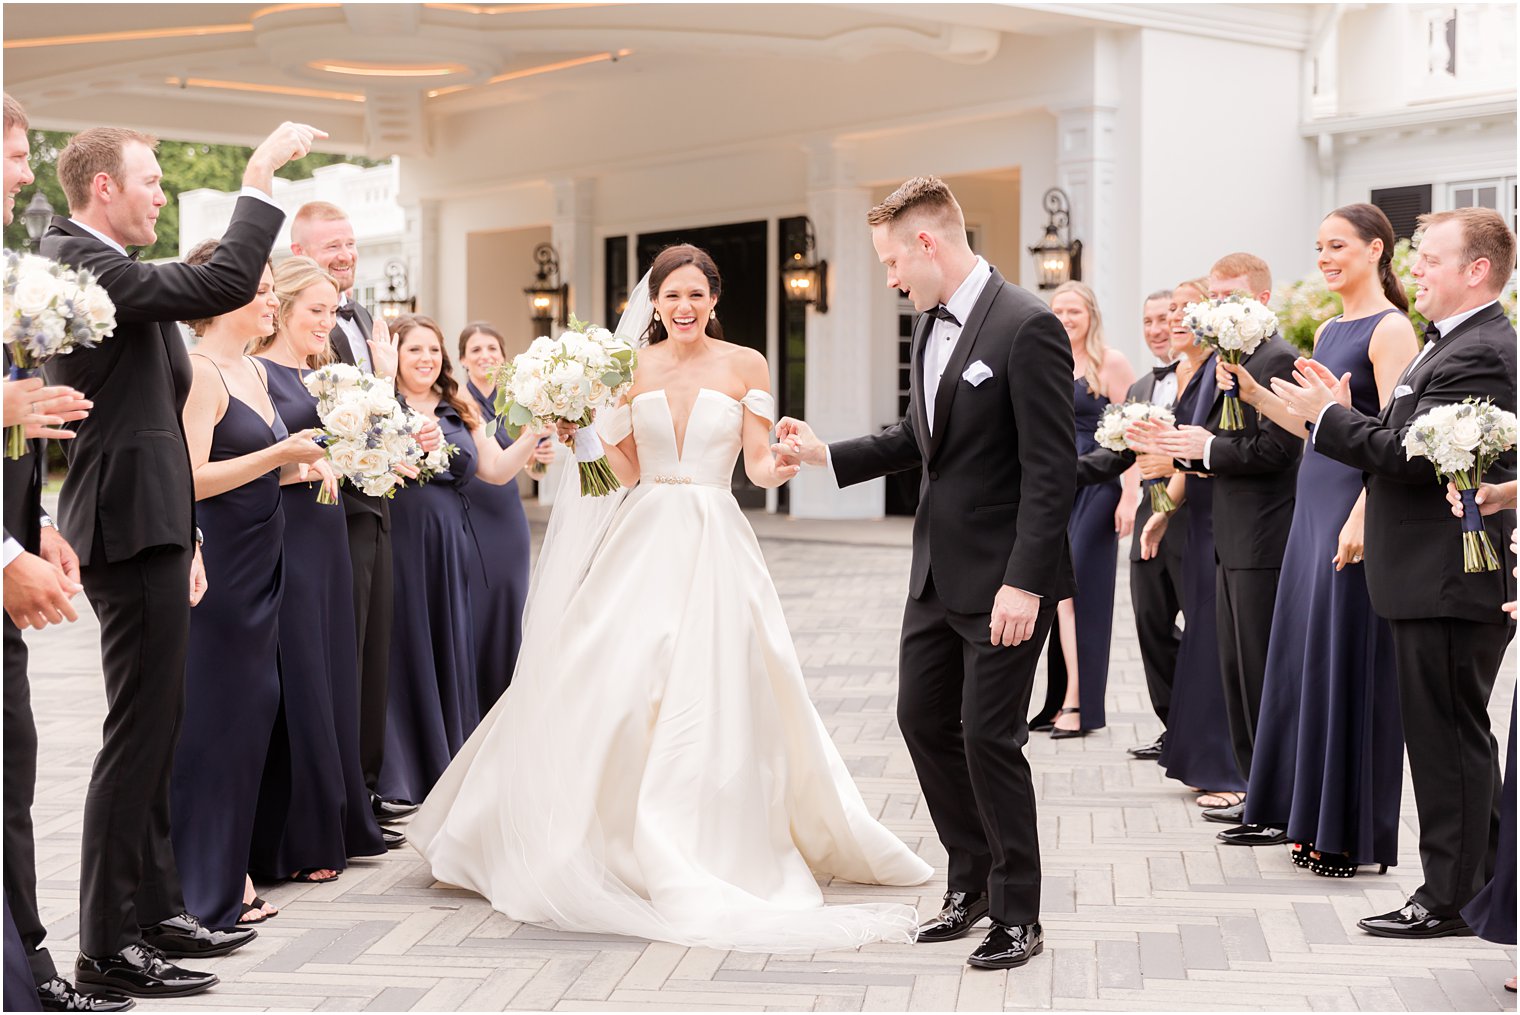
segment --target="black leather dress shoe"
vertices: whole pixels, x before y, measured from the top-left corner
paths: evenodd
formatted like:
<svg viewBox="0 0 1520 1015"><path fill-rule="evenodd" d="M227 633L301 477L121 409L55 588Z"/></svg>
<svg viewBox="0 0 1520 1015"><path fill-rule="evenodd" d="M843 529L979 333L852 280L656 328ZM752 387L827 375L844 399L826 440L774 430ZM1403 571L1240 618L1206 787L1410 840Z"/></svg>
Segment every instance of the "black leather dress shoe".
<svg viewBox="0 0 1520 1015"><path fill-rule="evenodd" d="M375 794L371 794L371 806L376 819L382 823L397 820L413 813L418 809L417 805L398 801L387 801Z"/></svg>
<svg viewBox="0 0 1520 1015"><path fill-rule="evenodd" d="M1243 824L1218 833L1217 838L1226 844L1246 846L1268 846L1286 843L1286 834L1284 830L1256 824Z"/></svg>
<svg viewBox="0 0 1520 1015"><path fill-rule="evenodd" d="M49 1012L112 1012L129 1010L135 1006L135 1001L124 995L105 992L95 994L83 993L61 977L55 976L37 987L41 1010Z"/></svg>
<svg viewBox="0 0 1520 1015"><path fill-rule="evenodd" d="M917 940L923 942L947 941L961 938L968 934L974 925L989 914L990 903L985 892L952 892L945 893L943 908L937 917L919 927Z"/></svg>
<svg viewBox="0 0 1520 1015"><path fill-rule="evenodd" d="M1358 920L1358 926L1371 935L1393 938L1420 939L1450 936L1472 936L1474 932L1460 916L1445 918L1437 917L1421 904L1411 899L1398 911Z"/></svg>
<svg viewBox="0 0 1520 1015"><path fill-rule="evenodd" d="M200 958L228 954L255 939L258 931L250 928L215 930L204 927L197 918L187 913L182 914L149 927L142 928L143 941L170 958Z"/></svg>
<svg viewBox="0 0 1520 1015"><path fill-rule="evenodd" d="M1151 743L1134 747L1128 749L1128 754L1139 760L1155 760L1160 757L1164 745L1165 735L1164 733Z"/></svg>
<svg viewBox="0 0 1520 1015"><path fill-rule="evenodd" d="M75 978L81 990L91 992L98 990L137 997L172 997L198 994L215 985L219 981L215 974L187 970L169 963L158 949L140 943L134 943L116 955L98 958L81 954L76 961Z"/></svg>
<svg viewBox="0 0 1520 1015"><path fill-rule="evenodd" d="M1202 810L1203 818L1210 821L1234 825L1241 824L1243 820L1244 802L1227 807L1209 808Z"/></svg>
<svg viewBox="0 0 1520 1015"><path fill-rule="evenodd" d="M397 849L406 845L407 839L404 833L390 828L382 827L381 830L383 842L387 850Z"/></svg>
<svg viewBox="0 0 1520 1015"><path fill-rule="evenodd" d="M997 969L1015 968L1026 964L1032 957L1041 953L1043 949L1043 932L1040 924L1008 925L993 921L991 930L978 948L967 958L967 964L978 968Z"/></svg>

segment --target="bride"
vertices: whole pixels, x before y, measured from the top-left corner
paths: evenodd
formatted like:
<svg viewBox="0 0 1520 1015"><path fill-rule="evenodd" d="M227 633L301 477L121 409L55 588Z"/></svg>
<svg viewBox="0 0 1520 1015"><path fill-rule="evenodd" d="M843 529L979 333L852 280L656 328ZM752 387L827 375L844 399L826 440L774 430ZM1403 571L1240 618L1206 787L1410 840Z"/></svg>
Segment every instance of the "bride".
<svg viewBox="0 0 1520 1015"><path fill-rule="evenodd" d="M813 872L863 884L910 886L928 881L933 869L871 816L807 694L800 665L758 543L728 488L735 460L742 451L748 478L761 487L778 487L797 471L773 458L769 438L774 412L764 357L724 341L714 312L721 286L717 268L706 251L683 244L662 251L619 325L620 333L645 339L629 400L575 437L582 454L599 439L626 490L607 498L578 498L571 486L559 494L529 596L521 652L511 686L465 745L410 824L409 834L439 880L478 892L511 919L582 932L610 933L723 949L794 953L913 938L918 916L909 905L880 903L826 906Z"/></svg>

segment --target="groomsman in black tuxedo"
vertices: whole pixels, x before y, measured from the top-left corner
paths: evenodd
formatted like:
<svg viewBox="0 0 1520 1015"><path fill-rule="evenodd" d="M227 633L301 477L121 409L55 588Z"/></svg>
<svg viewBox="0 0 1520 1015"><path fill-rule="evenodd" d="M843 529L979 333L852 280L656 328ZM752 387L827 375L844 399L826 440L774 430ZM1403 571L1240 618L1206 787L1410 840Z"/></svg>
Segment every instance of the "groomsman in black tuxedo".
<svg viewBox="0 0 1520 1015"><path fill-rule="evenodd" d="M384 754L394 593L389 500L367 495L344 483L342 494L349 536L360 664L360 761L376 818L383 822L394 821L415 811L418 802L383 801L376 791ZM375 323L367 310L354 299L358 248L351 222L340 207L321 201L303 204L291 223L291 249L294 254L310 257L337 281L340 292L337 326L328 339L338 359L373 375L377 370L370 339L376 337ZM398 848L407 841L401 832L383 827L382 832L387 848Z"/></svg>
<svg viewBox="0 0 1520 1015"><path fill-rule="evenodd" d="M1136 759L1153 760L1159 758L1165 740L1172 685L1181 636L1177 622L1181 612L1181 581L1183 553L1186 541L1185 504L1178 507L1162 541L1160 554L1148 560L1141 555L1141 534L1151 514L1148 492L1143 491L1138 500L1129 557L1129 579L1133 611L1150 700L1164 730L1154 741L1128 749ZM1171 290L1160 290L1147 297L1142 307L1143 338L1155 361L1150 370L1140 375L1127 392L1126 400L1144 402L1168 408L1175 404L1178 392L1176 371L1178 360L1172 351L1172 337L1168 313L1172 296ZM1136 462L1134 452L1117 453L1099 447L1078 459L1078 487L1115 479Z"/></svg>
<svg viewBox="0 0 1520 1015"><path fill-rule="evenodd" d="M58 357L47 366L48 376L81 390L96 406L65 447L70 465L60 496L60 528L79 555L82 584L99 621L108 712L85 803L81 867L80 952L75 975L82 986L149 998L201 993L217 982L216 975L182 969L166 959L226 954L253 939L253 929L210 930L186 912L169 833L169 778L182 712L190 609L206 589L194 518L194 490L181 416L192 372L178 320L215 317L250 303L284 217L270 197L274 170L307 153L321 131L286 122L255 150L245 171L243 192L216 253L206 264L142 264L125 249L153 244L158 211L166 202L152 136L117 128L94 128L75 135L57 161L59 179L69 203L69 217L56 217L40 245L43 255L92 272L114 301L117 330L97 347Z"/></svg>
<svg viewBox="0 0 1520 1015"><path fill-rule="evenodd" d="M1360 920L1362 929L1376 936L1414 939L1472 934L1459 912L1487 881L1494 867L1500 812L1499 751L1490 727L1487 705L1515 624L1499 608L1516 595L1509 535L1517 523L1513 509L1494 512L1482 522L1503 563L1497 571L1465 573L1459 531L1430 461L1406 457L1402 441L1411 421L1435 407L1485 397L1512 413L1516 408L1516 332L1498 301L1515 263L1515 239L1501 215L1490 209L1466 208L1422 216L1424 230L1412 272L1417 282L1416 309L1428 319L1425 344L1399 381L1388 404L1375 419L1349 408L1349 390L1320 364L1300 359L1294 381L1275 380L1272 388L1306 424L1317 451L1364 471L1367 490L1365 529L1366 577L1373 606L1392 629L1407 750L1417 806L1424 882L1400 910ZM1511 449L1483 478L1494 484L1516 478L1516 453Z"/></svg>
<svg viewBox="0 0 1520 1015"><path fill-rule="evenodd" d="M1066 529L1075 493L1071 350L1063 327L1036 296L1006 280L967 245L963 212L944 182L928 176L908 181L868 214L873 244L892 287L910 297L916 309L908 412L901 423L874 434L825 445L802 420L779 421L777 454L793 449L807 465L829 466L841 486L922 467L900 657L898 719L948 862L947 890L940 915L919 928L918 941L957 940L988 916L991 930L966 961L979 968L1018 968L1044 949L1040 910L1041 869L1034 785L1024 749L1033 679L1059 602L1075 590Z"/></svg>
<svg viewBox="0 0 1520 1015"><path fill-rule="evenodd" d="M39 1005L46 1011L121 1011L135 1006L130 998L113 994L84 995L60 975L43 941L47 932L39 916L36 895L35 844L31 810L35 792L38 739L31 705L27 649L20 630L77 620L71 599L80 589L77 557L41 507L41 461L47 437L72 438L73 432L56 427L86 417L90 403L71 388L44 388L41 378L4 382L4 426L26 425L27 449L20 459L4 459L4 787L3 863L4 891ZM4 95L4 223L11 224L16 194L34 180L29 165L28 120L20 104Z"/></svg>
<svg viewBox="0 0 1520 1015"><path fill-rule="evenodd" d="M1227 431L1220 426L1225 393L1212 372L1201 380L1198 418L1158 440L1158 449L1179 459L1179 465L1214 478L1213 520L1216 549L1217 628L1226 710L1237 767L1244 781L1249 775L1265 677L1267 650L1281 568L1294 509L1298 468L1303 452L1303 438L1286 430L1241 401L1244 429ZM1211 299L1241 293L1268 304L1271 294L1271 271L1264 260L1248 253L1233 253L1217 261L1208 278ZM1298 350L1276 334L1243 361L1242 366L1261 385L1292 375ZM1254 846L1285 842L1285 830L1242 823L1244 803L1204 810L1204 818L1235 826L1218 835L1225 843Z"/></svg>

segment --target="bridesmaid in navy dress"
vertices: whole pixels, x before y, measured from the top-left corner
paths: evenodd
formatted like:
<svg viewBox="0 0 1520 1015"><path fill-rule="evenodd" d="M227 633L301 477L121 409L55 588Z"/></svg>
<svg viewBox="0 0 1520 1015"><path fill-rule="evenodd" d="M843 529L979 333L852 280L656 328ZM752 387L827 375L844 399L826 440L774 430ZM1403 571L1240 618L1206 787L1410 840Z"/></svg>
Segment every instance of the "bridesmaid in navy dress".
<svg viewBox="0 0 1520 1015"><path fill-rule="evenodd" d="M40 1011L40 1001L34 976L27 961L25 949L12 917L7 900L3 900L3 1007L6 1012Z"/></svg>
<svg viewBox="0 0 1520 1015"><path fill-rule="evenodd" d="M1221 678L1215 617L1215 556L1212 519L1212 479L1192 475L1171 477L1168 490L1177 504L1187 503L1188 534L1183 567L1183 612L1185 624L1177 661L1166 736L1159 762L1167 775L1189 786L1212 791L1198 800L1201 806L1227 806L1237 802L1246 782L1238 772L1229 735ZM1180 424L1206 415L1216 392L1211 353L1197 344L1181 320L1187 303L1207 298L1206 282L1183 282L1174 292L1169 311L1174 351L1182 357L1178 369L1179 398L1174 413ZM1170 516L1156 513L1147 523L1142 536L1142 552L1146 560L1155 557Z"/></svg>
<svg viewBox="0 0 1520 1015"><path fill-rule="evenodd" d="M378 791L383 798L420 803L480 720L478 693L474 625L469 598L469 556L482 553L471 519L471 498L481 482L500 486L512 480L534 451L535 441L528 435L504 450L485 433L474 399L460 392L437 323L415 314L392 324L398 350L397 393L411 409L439 421L445 442L457 448L446 470L425 483L409 483L395 494L391 512L396 596L392 643L385 753Z"/></svg>
<svg viewBox="0 0 1520 1015"><path fill-rule="evenodd" d="M254 300L245 307L209 321L189 322L200 339L192 355L193 381L182 415L193 474L206 583L192 613L185 681L185 712L171 777L172 838L188 910L214 929L261 921L272 914L252 894L247 876L255 813L280 701L278 617L283 586L281 481L294 479L323 456L309 431L289 436L268 394L263 367L242 353L250 341L273 330L276 304L267 266ZM207 260L216 247L213 240L190 253L189 264Z"/></svg>
<svg viewBox="0 0 1520 1015"><path fill-rule="evenodd" d="M281 499L285 516L284 550L289 576L281 609L282 715L280 750L270 761L270 782L275 791L264 794L257 824L252 867L266 876L318 883L336 878L349 857L382 855L387 848L369 802L358 755L358 672L347 529L342 503L323 505L317 499L320 486L326 485L333 500L338 500L337 480L324 460L314 481L284 486ZM281 315L278 333L257 344L275 404L290 426L320 428L315 400L302 381L309 369L329 359L327 337L333 325L337 295L336 282L308 258L294 257L284 260L274 274Z"/></svg>
<svg viewBox="0 0 1520 1015"><path fill-rule="evenodd" d="M1305 449L1269 643L1262 704L1243 821L1287 830L1295 862L1322 876L1352 877L1360 864L1395 865L1403 768L1403 743L1392 641L1387 623L1373 613L1361 559L1364 493L1361 472L1315 453L1311 440ZM1320 326L1312 357L1349 382L1354 409L1375 417L1417 351L1405 293L1391 266L1394 231L1382 210L1360 203L1333 211L1320 226L1317 246L1328 289L1341 295L1344 313ZM1220 384L1239 382L1243 399L1283 427L1302 428L1277 397L1238 367L1226 367Z"/></svg>
<svg viewBox="0 0 1520 1015"><path fill-rule="evenodd" d="M475 484L469 493L470 519L483 553L468 555L477 666L477 696L480 714L488 712L510 683L520 644L522 615L529 581L530 534L516 477L502 486ZM503 336L487 323L478 322L466 325L459 338L459 359L467 374L466 389L475 402L482 420L495 416L493 371L505 360ZM550 461L554 458L554 443L544 438L529 460ZM497 428L493 437L501 448L513 444L504 426Z"/></svg>
<svg viewBox="0 0 1520 1015"><path fill-rule="evenodd" d="M1053 740L1080 736L1106 725L1105 703L1119 539L1130 532L1139 484L1132 470L1121 479L1079 488L1067 528L1078 594L1059 604L1048 659L1047 700L1031 728L1050 727ZM1062 284L1052 296L1051 309L1068 332L1074 363L1075 454L1079 456L1097 447L1093 434L1103 410L1112 401L1123 401L1134 378L1132 368L1120 351L1106 348L1100 311L1091 288L1078 280Z"/></svg>

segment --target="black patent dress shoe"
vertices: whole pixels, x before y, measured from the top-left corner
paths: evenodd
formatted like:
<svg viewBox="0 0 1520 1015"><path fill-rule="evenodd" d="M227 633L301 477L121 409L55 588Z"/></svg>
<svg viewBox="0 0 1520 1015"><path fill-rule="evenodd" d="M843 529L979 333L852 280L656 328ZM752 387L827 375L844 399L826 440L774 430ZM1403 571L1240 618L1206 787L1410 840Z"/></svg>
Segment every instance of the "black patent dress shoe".
<svg viewBox="0 0 1520 1015"><path fill-rule="evenodd" d="M227 954L254 940L258 932L250 928L215 930L203 926L197 918L186 912L142 930L143 941L169 958L202 958Z"/></svg>
<svg viewBox="0 0 1520 1015"><path fill-rule="evenodd" d="M135 942L115 955L97 958L81 954L76 961L75 978L80 989L87 992L104 991L136 997L177 997L201 993L218 983L218 977L214 974L187 970L167 962L163 954L151 946Z"/></svg>
<svg viewBox="0 0 1520 1015"><path fill-rule="evenodd" d="M937 917L919 927L917 940L923 942L948 941L965 937L976 923L988 915L990 903L985 892L960 892L952 891L945 894L943 908Z"/></svg>
<svg viewBox="0 0 1520 1015"><path fill-rule="evenodd" d="M1391 938L1420 939L1450 936L1471 936L1475 933L1460 916L1445 918L1437 917L1421 904L1411 899L1398 911L1359 920L1358 926L1371 935Z"/></svg>
<svg viewBox="0 0 1520 1015"><path fill-rule="evenodd" d="M1158 760L1164 747L1165 734L1161 734L1154 742L1134 747L1128 749L1128 754L1138 760Z"/></svg>
<svg viewBox="0 0 1520 1015"><path fill-rule="evenodd" d="M382 823L397 820L413 813L418 809L417 805L400 801L387 801L375 794L371 794L371 806L376 819Z"/></svg>
<svg viewBox="0 0 1520 1015"><path fill-rule="evenodd" d="M1227 807L1209 808L1202 810L1202 817L1210 821L1235 825L1241 824L1243 820L1244 802Z"/></svg>
<svg viewBox="0 0 1520 1015"><path fill-rule="evenodd" d="M1243 824L1218 833L1217 838L1226 844L1245 846L1268 846L1286 843L1286 834L1284 830L1257 824Z"/></svg>
<svg viewBox="0 0 1520 1015"><path fill-rule="evenodd" d="M407 841L405 834L399 831L383 827L381 829L382 839L386 849L391 850L400 848L406 845Z"/></svg>
<svg viewBox="0 0 1520 1015"><path fill-rule="evenodd" d="M93 994L81 992L61 977L55 976L37 987L41 1011L54 1012L112 1012L129 1010L135 1006L135 1001L124 995L105 992Z"/></svg>
<svg viewBox="0 0 1520 1015"><path fill-rule="evenodd" d="M1043 951L1043 930L1039 923L1015 925L1009 925L993 921L991 930L981 944L967 959L967 964L978 968L997 969L1007 969L1021 966Z"/></svg>

